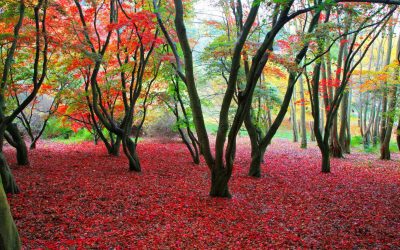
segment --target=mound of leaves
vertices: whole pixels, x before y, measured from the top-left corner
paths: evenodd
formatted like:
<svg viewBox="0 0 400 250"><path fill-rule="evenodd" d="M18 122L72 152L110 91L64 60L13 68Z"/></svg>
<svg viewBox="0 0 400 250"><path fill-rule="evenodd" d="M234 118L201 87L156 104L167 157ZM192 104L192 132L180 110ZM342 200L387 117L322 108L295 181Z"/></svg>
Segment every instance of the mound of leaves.
<svg viewBox="0 0 400 250"><path fill-rule="evenodd" d="M332 174L320 173L320 155L316 148L302 150L296 145L286 141L276 141L267 152L263 166L263 176L259 179L247 177L250 154L248 146L242 141L238 147L235 169L230 185L233 199L209 198L208 193L210 182L210 174L204 162L199 165L192 164L186 148L180 143L159 143L148 141L138 146L143 169L142 173L129 172L126 158L108 156L104 148L89 143L70 145L51 143L42 144L30 153L31 164L27 167L16 166L14 152L9 148L5 151L22 192L9 198L14 217L20 232L23 244L27 249L38 248L58 249L63 248L193 248L199 249L210 248L217 249L232 248L236 249L251 248L291 248L295 247L318 248L400 248L400 157L396 153L393 161L379 161L375 155L358 154L350 155L343 159L332 159Z"/></svg>

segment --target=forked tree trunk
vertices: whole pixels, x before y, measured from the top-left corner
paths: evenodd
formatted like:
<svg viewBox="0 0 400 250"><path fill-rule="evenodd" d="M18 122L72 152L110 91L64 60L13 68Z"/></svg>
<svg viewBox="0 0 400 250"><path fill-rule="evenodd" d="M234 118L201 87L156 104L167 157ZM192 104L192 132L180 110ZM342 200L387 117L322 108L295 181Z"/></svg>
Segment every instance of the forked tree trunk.
<svg viewBox="0 0 400 250"><path fill-rule="evenodd" d="M17 153L17 161L18 165L29 165L28 152L26 144L22 137L18 128L17 125L12 123L7 128L7 132L11 135L14 142Z"/></svg>
<svg viewBox="0 0 400 250"><path fill-rule="evenodd" d="M0 249L21 249L21 244L16 226L10 211L10 209L5 192L3 188L2 180L0 177L0 216L1 220L0 227Z"/></svg>

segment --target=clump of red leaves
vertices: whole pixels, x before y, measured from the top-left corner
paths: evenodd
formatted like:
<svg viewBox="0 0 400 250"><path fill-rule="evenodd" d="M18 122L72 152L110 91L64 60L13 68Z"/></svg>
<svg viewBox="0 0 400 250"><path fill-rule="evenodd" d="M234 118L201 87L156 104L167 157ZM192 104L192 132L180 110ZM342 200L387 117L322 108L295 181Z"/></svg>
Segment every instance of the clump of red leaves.
<svg viewBox="0 0 400 250"><path fill-rule="evenodd" d="M246 176L249 159L249 147L242 144L238 149L235 170L230 186L234 197L230 200L210 198L208 194L210 179L209 173L204 163L198 166L192 164L184 145L177 143L166 144L150 142L140 144L139 149L144 173L128 173L125 157L109 157L102 146L94 146L88 143L76 145L46 144L31 152L31 167L17 167L10 149L6 152L23 193L9 199L25 248L108 248L112 247L149 248L254 248L272 247L277 248L299 247L316 248L400 248L400 173L399 154L395 155L395 160L387 162L376 160L376 156L360 154L349 155L347 159L332 160L332 174L320 174L320 157L317 148L302 150L287 141L278 141L267 151L262 178L254 179Z"/></svg>

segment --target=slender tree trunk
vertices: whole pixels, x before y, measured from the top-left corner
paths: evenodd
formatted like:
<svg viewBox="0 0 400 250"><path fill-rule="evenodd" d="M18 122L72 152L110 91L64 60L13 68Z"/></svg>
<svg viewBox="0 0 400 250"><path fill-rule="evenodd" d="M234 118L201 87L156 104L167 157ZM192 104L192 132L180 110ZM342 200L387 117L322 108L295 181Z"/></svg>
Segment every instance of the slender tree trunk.
<svg viewBox="0 0 400 250"><path fill-rule="evenodd" d="M340 129L339 142L341 146L342 149L346 149L347 147L347 136L348 114L349 96L349 92L345 92L343 96L343 100L341 106L341 120ZM345 152L348 153L350 152Z"/></svg>
<svg viewBox="0 0 400 250"><path fill-rule="evenodd" d="M397 100L397 96L398 86L393 84L390 99L390 103L388 109L387 118L382 118L386 120L386 129L381 146L381 154L380 158L384 160L390 160L391 156L390 155L390 149L389 147L392 134L392 130L394 125L394 113L396 108ZM400 73L400 69L398 68L397 68L394 73L393 78L394 81L398 80ZM400 55L400 35L397 42L397 55ZM394 29L392 26L389 39L390 40L393 35ZM388 64L388 61L390 65L390 54L389 57L388 55L389 59L387 62ZM391 50L389 50L388 49L389 55ZM390 44L388 45L391 45L391 41Z"/></svg>
<svg viewBox="0 0 400 250"><path fill-rule="evenodd" d="M370 130L369 130L367 125L368 113L372 113L373 112L369 112L369 105L370 107L369 98L369 93L366 93L366 96L363 98L366 99L361 101L363 101L362 106L364 106L362 117L363 117L361 125L363 133L362 132L363 142L364 149L365 149L369 148L370 144Z"/></svg>
<svg viewBox="0 0 400 250"><path fill-rule="evenodd" d="M317 144L320 150L322 157L321 169L323 173L330 173L330 163L329 140L329 127L328 120L325 126L327 129L323 136L320 129L320 99L319 94L320 84L319 86L320 79L320 75L325 73L321 69L322 61L315 63L313 71L314 72L313 77L311 81L312 85L308 80L308 89L310 94L310 98L313 118L314 118L313 130L316 138Z"/></svg>
<svg viewBox="0 0 400 250"><path fill-rule="evenodd" d="M348 101L349 101L347 112L346 127L346 132L347 130L345 141L345 147L344 149L347 154L350 154L351 152L351 112L352 94L352 89L350 89L349 93L349 97Z"/></svg>
<svg viewBox="0 0 400 250"><path fill-rule="evenodd" d="M188 140L182 130L180 130L180 134L182 138L183 141L187 147L190 152L192 159L195 164L199 164L200 162L200 146L197 139L190 128L189 119L183 100L182 101L181 91L179 87L179 77L175 82L173 78L172 79L175 90L175 94L174 98L175 102L175 115L178 122L180 121L180 118L178 104L179 103L184 120L184 122L187 134L189 138Z"/></svg>
<svg viewBox="0 0 400 250"><path fill-rule="evenodd" d="M384 86L383 94L382 99L382 103L381 108L382 106L382 111L381 113L382 115L380 127L380 142L383 143L385 136L386 132L386 128L387 124L386 125L387 118L386 120L387 110L388 101L387 94L387 89L386 91L387 86Z"/></svg>
<svg viewBox="0 0 400 250"><path fill-rule="evenodd" d="M389 114L387 118L386 127L386 133L381 145L381 154L380 159L385 160L389 160L391 159L390 150L389 145L390 147L390 142L392 134L393 124L394 121L393 112L395 110L397 99L397 86L393 86L393 87L390 104L389 105L389 111L388 109Z"/></svg>
<svg viewBox="0 0 400 250"><path fill-rule="evenodd" d="M399 151L400 151L400 116L399 119L397 129L397 134L396 139Z"/></svg>
<svg viewBox="0 0 400 250"><path fill-rule="evenodd" d="M324 117L325 119L325 112L323 108L320 108L319 111L319 129L322 136L324 136L324 131L325 121ZM314 135L315 137L315 132ZM322 103L321 101L320 103Z"/></svg>
<svg viewBox="0 0 400 250"><path fill-rule="evenodd" d="M182 140L182 141L188 149L192 158L192 159L195 164L199 164L200 162L199 155L195 142L194 143L190 141L189 140L182 129L180 128L178 128L178 131ZM191 144L192 143L194 144Z"/></svg>
<svg viewBox="0 0 400 250"><path fill-rule="evenodd" d="M372 138L372 142L374 147L378 145L378 142L380 138L380 132L379 132L381 120L381 113L382 101L379 101L378 106L375 113L373 129ZM384 56L384 48L383 44L384 40L384 33L382 33L382 36L378 49L377 59L375 65L375 71L379 71L381 67L383 60L381 60Z"/></svg>
<svg viewBox="0 0 400 250"><path fill-rule="evenodd" d="M365 133L363 138L364 148L366 149L370 146L371 138L372 136L373 138L373 133L371 130L373 122L374 124L375 113L376 111L375 98L374 98L371 104L370 120L368 124L369 125L365 125ZM367 104L366 107L368 106Z"/></svg>
<svg viewBox="0 0 400 250"><path fill-rule="evenodd" d="M315 141L316 140L314 131L313 129L314 125L313 121L311 121L309 122L310 130L310 137L311 141Z"/></svg>
<svg viewBox="0 0 400 250"><path fill-rule="evenodd" d="M379 139L379 128L381 116L381 108L382 102L379 102L376 112L376 113L374 121L373 138L372 137L373 145L373 146L377 146Z"/></svg>
<svg viewBox="0 0 400 250"><path fill-rule="evenodd" d="M338 131L338 126L337 114L335 118L334 117L331 133L332 138L331 142L330 149L332 157L337 158L343 158L343 153L342 148L339 142Z"/></svg>
<svg viewBox="0 0 400 250"><path fill-rule="evenodd" d="M385 139L387 127L387 116L388 96L388 87L387 82L385 82L383 87L382 100L382 113L383 117L381 120L381 128L380 139L382 145ZM391 54L393 46L394 25L393 25L389 27L388 42L387 52L386 55L385 66L389 65L391 60Z"/></svg>
<svg viewBox="0 0 400 250"><path fill-rule="evenodd" d="M338 116L336 113L335 119L334 117L333 122L331 130L331 141L330 148L331 156L335 158L343 158L343 154L341 146L339 141L338 130ZM332 108L334 107L329 107Z"/></svg>
<svg viewBox="0 0 400 250"><path fill-rule="evenodd" d="M99 137L98 137L96 132L94 132L93 137L93 142L95 143L93 144L97 146L98 144Z"/></svg>
<svg viewBox="0 0 400 250"><path fill-rule="evenodd" d="M296 110L295 105L293 99L294 101L294 96L293 96L290 102L291 114L291 121L293 133L293 142L298 142L298 136L297 123Z"/></svg>
<svg viewBox="0 0 400 250"><path fill-rule="evenodd" d="M12 123L7 127L7 131L9 132L12 137L13 141L15 142L17 154L17 159L18 165L29 165L28 152L26 144L20 133L19 129L18 129L17 125Z"/></svg>
<svg viewBox="0 0 400 250"><path fill-rule="evenodd" d="M306 119L305 98L304 91L304 85L302 77L300 77L299 82L300 93L300 97L303 103L302 102L301 109L301 121L300 125L301 129L301 148L307 148L307 138Z"/></svg>

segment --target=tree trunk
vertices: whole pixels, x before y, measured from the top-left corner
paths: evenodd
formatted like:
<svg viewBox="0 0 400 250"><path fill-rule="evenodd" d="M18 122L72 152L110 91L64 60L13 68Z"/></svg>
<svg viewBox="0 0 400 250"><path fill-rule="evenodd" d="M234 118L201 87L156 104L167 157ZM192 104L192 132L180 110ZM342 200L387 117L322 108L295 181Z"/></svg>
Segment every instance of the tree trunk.
<svg viewBox="0 0 400 250"><path fill-rule="evenodd" d="M189 140L182 129L179 127L178 126L178 131L183 142L189 151L193 161L195 164L199 164L200 162L199 155L199 151L198 153L196 142L190 141ZM178 117L177 119L179 119Z"/></svg>
<svg viewBox="0 0 400 250"><path fill-rule="evenodd" d="M0 216L1 220L0 227L0 249L21 249L21 244L18 232L10 210L10 209L5 192L3 188L2 180L0 177Z"/></svg>
<svg viewBox="0 0 400 250"><path fill-rule="evenodd" d="M302 101L301 110L301 121L300 125L301 129L301 148L307 148L307 138L306 119L305 98L304 92L304 88L303 81L302 77L300 77L299 82L300 93L300 97Z"/></svg>
<svg viewBox="0 0 400 250"><path fill-rule="evenodd" d="M127 142L123 144L125 154L126 154L129 161L129 170L132 171L137 172L141 172L141 167L138 155L137 156L136 145L130 138L127 138L126 141Z"/></svg>
<svg viewBox="0 0 400 250"><path fill-rule="evenodd" d="M330 173L330 164L329 139L328 141L329 135L329 122L328 124L329 119L327 119L327 124L323 127L327 127L326 132L323 136L320 129L320 104L319 91L320 85L319 87L320 78L321 70L321 66L322 62L317 62L314 67L314 74L312 79L313 85L312 85L308 81L308 85L312 110L312 114L314 119L313 129L317 143L321 153L322 157L322 164L321 169L323 173Z"/></svg>
<svg viewBox="0 0 400 250"><path fill-rule="evenodd" d="M290 102L291 110L291 119L293 134L293 142L298 142L298 136L297 125L297 121L295 105L293 101L294 97L293 96Z"/></svg>
<svg viewBox="0 0 400 250"><path fill-rule="evenodd" d="M16 183L8 164L3 152L3 148L4 138L5 129L3 128L4 129L0 129L0 175L1 177L4 190L6 193L15 194L19 193L20 191Z"/></svg>
<svg viewBox="0 0 400 250"><path fill-rule="evenodd" d="M330 159L329 146L327 145L320 147L320 149L322 156L322 172L325 173L330 173Z"/></svg>
<svg viewBox="0 0 400 250"><path fill-rule="evenodd" d="M397 86L393 86L393 90L392 92L391 99L388 112L389 114L387 118L386 127L386 133L383 141L381 145L381 154L380 159L385 160L390 160L391 158L389 145L390 147L390 142L392 134L393 124L394 120L393 113L396 107L397 97Z"/></svg>
<svg viewBox="0 0 400 250"><path fill-rule="evenodd" d="M231 198L231 195L229 191L228 185L229 177L224 168L220 168L214 167L211 172L211 185L210 196L215 197Z"/></svg>
<svg viewBox="0 0 400 250"><path fill-rule="evenodd" d="M261 177L261 168L260 168L263 155L260 149L258 147L256 150L252 151L251 162L248 175L254 177Z"/></svg>
<svg viewBox="0 0 400 250"><path fill-rule="evenodd" d="M390 103L388 108L388 112L386 120L386 132L384 136L384 140L382 141L381 148L381 157L379 158L386 160L390 160L390 147L389 149L392 132L392 131L394 123L394 119L397 101L397 93L398 89L397 85L393 85L391 94L390 99ZM397 67L393 76L393 80L396 81L399 77L400 73L400 69L398 68ZM391 38L393 35L394 29L395 28L391 27L391 31L389 35L389 44L391 50ZM397 42L397 55L400 55L400 35ZM390 64L390 54L388 57L387 64ZM388 48L388 52L391 51Z"/></svg>
<svg viewBox="0 0 400 250"><path fill-rule="evenodd" d="M345 138L345 147L344 149L347 154L350 154L351 152L351 107L352 93L352 89L350 89L349 94L348 102L349 102L347 111L346 128L346 133L347 131Z"/></svg>
<svg viewBox="0 0 400 250"><path fill-rule="evenodd" d="M380 127L380 142L383 143L385 137L386 131L386 125L387 106L388 102L387 97L387 89L386 91L387 86L384 86L383 94L382 99L382 109L381 113L382 115Z"/></svg>
<svg viewBox="0 0 400 250"><path fill-rule="evenodd" d="M346 141L347 135L346 137L347 131L348 109L349 97L349 93L347 92L345 92L343 96L343 99L341 107L341 118L340 129L339 142L341 146L342 150L346 148Z"/></svg>
<svg viewBox="0 0 400 250"><path fill-rule="evenodd" d="M249 111L246 115L244 122L246 128L250 139L251 145L251 162L250 166L249 173L248 175L254 177L261 177L261 159L262 157L259 142L259 135L258 135L256 126L253 124L251 116L251 111Z"/></svg>
<svg viewBox="0 0 400 250"><path fill-rule="evenodd" d="M388 96L388 89L387 82L385 82L383 87L382 100L382 114L383 116L381 120L381 128L380 139L382 145L385 139L387 126L387 116ZM385 66L389 65L391 60L391 54L393 45L394 25L389 26L388 39L388 44L385 63L384 67Z"/></svg>
<svg viewBox="0 0 400 250"><path fill-rule="evenodd" d="M18 194L20 191L11 172L11 170L3 153L4 152L0 152L0 173L4 189L6 193L14 194Z"/></svg>
<svg viewBox="0 0 400 250"><path fill-rule="evenodd" d="M397 137L396 138L399 151L400 151L400 116L399 119L397 129Z"/></svg>
<svg viewBox="0 0 400 250"><path fill-rule="evenodd" d="M12 137L13 141L15 142L17 154L17 159L18 165L29 165L28 152L26 144L22 137L18 128L17 125L12 123L7 128L7 132L9 132Z"/></svg>
<svg viewBox="0 0 400 250"><path fill-rule="evenodd" d="M118 135L116 139L116 140L111 142L110 147L108 149L108 153L113 156L118 156L120 155L120 151L121 139Z"/></svg>
<svg viewBox="0 0 400 250"><path fill-rule="evenodd" d="M332 157L337 158L343 158L343 154L341 146L339 142L338 134L337 121L337 114L333 122L331 133L332 138L330 148L331 153Z"/></svg>
<svg viewBox="0 0 400 250"><path fill-rule="evenodd" d="M324 131L325 121L324 117L325 119L325 112L323 108L320 108L319 113L319 122L318 120L319 125L319 129L322 136L324 136ZM314 135L315 137L315 132Z"/></svg>
<svg viewBox="0 0 400 250"><path fill-rule="evenodd" d="M309 123L311 133L310 131L310 137L311 141L315 141L316 140L313 128L314 126L313 122L311 120Z"/></svg>
<svg viewBox="0 0 400 250"><path fill-rule="evenodd" d="M379 127L381 116L381 112L380 114L381 108L381 103L380 101L376 110L376 114L374 120L373 139L372 137L373 145L373 146L377 146L379 139Z"/></svg>

